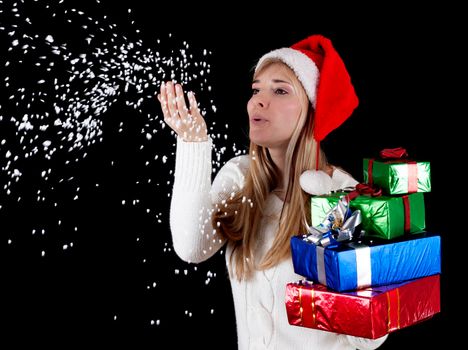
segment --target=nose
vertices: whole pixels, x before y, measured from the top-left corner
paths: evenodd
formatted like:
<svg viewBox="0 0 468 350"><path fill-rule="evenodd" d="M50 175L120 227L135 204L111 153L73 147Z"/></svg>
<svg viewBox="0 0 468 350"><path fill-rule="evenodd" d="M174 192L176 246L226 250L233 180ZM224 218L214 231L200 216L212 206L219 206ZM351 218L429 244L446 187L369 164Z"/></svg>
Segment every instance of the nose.
<svg viewBox="0 0 468 350"><path fill-rule="evenodd" d="M258 93L252 96L252 102L253 102L255 106L257 106L261 108L264 108L268 106L268 99L265 95L260 92L258 92Z"/></svg>

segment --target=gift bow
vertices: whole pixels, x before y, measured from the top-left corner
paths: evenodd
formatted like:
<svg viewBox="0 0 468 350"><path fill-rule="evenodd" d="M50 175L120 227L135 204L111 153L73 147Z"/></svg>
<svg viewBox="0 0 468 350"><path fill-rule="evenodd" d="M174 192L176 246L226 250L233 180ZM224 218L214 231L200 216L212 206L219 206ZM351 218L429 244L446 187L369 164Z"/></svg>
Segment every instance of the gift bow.
<svg viewBox="0 0 468 350"><path fill-rule="evenodd" d="M355 186L354 190L350 192L347 196L348 197L348 201L354 200L357 196L361 195L365 195L373 197L378 197L382 195L382 190L379 188L374 187L368 184L360 183Z"/></svg>
<svg viewBox="0 0 468 350"><path fill-rule="evenodd" d="M399 147L398 148L384 149L380 152L380 157L383 159L399 159L404 158L408 156L408 154L405 148Z"/></svg>
<svg viewBox="0 0 468 350"><path fill-rule="evenodd" d="M326 215L322 223L315 227L307 226L309 234L305 235L304 240L311 242L319 246L326 247L335 247L341 242L352 240L355 229L362 221L360 210L350 211L349 204L350 199L346 196L342 196L339 200L337 205L330 210Z"/></svg>
<svg viewBox="0 0 468 350"><path fill-rule="evenodd" d="M417 163L408 159L407 160L408 154L405 148L399 147L398 148L384 149L380 152L380 157L387 163L394 163L392 162L401 163L407 163L408 169L408 188L407 192L410 193L418 192L418 170ZM371 187L373 184L373 164L374 160L375 159L371 158L368 163L368 182Z"/></svg>

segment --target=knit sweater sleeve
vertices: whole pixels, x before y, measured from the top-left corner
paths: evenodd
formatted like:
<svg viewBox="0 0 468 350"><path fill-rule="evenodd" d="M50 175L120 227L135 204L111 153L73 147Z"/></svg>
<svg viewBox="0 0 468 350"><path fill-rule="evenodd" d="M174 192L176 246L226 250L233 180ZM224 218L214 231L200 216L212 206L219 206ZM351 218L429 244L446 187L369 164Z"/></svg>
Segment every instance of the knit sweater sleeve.
<svg viewBox="0 0 468 350"><path fill-rule="evenodd" d="M198 263L206 260L212 256L224 245L225 241L218 235L211 222L212 214L230 195L232 191L237 191L243 184L243 172L239 167L238 157L232 159L221 168L212 184L211 179L212 168L211 161L212 143L211 139L205 142L186 142L178 137L176 155L175 174L170 211L170 224L174 250L181 259L188 262Z"/></svg>

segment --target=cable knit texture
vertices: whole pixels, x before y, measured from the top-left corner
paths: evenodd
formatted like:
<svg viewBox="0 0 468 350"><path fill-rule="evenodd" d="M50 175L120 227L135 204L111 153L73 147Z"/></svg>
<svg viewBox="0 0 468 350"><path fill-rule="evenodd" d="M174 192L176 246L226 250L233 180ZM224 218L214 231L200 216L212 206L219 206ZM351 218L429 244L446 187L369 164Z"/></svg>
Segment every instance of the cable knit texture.
<svg viewBox="0 0 468 350"><path fill-rule="evenodd" d="M248 156L241 156L233 158L222 167L211 185L211 156L212 142L185 142L178 138L175 175L170 214L170 221L174 250L182 260L195 263L203 261L214 255L226 242L217 235L211 224L212 213L218 208L222 210L226 200L243 186L244 178L249 166ZM284 301L287 282L299 280L302 276L295 274L291 259L287 259L271 269L255 272L252 280L239 282L234 276L230 277L237 324L238 346L240 350L267 349L327 350L376 349L385 341L386 336L376 340L366 339L289 325ZM271 246L278 227L278 221L283 202L273 193L267 199L255 252L256 259L261 259ZM332 178L334 189L358 183L344 172L336 168ZM226 264L232 252L232 246L228 244L226 250Z"/></svg>

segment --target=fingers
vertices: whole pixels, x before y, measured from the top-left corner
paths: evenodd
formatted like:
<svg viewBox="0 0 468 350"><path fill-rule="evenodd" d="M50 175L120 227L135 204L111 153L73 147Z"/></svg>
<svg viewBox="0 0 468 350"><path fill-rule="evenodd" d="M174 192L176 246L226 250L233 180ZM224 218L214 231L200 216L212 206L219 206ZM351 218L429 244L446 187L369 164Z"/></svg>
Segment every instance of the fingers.
<svg viewBox="0 0 468 350"><path fill-rule="evenodd" d="M200 113L199 112L198 105L194 94L190 91L189 93L188 91L188 96L190 108L190 112L194 117L198 117Z"/></svg>
<svg viewBox="0 0 468 350"><path fill-rule="evenodd" d="M189 92L188 97L190 105L190 112L194 120L195 129L194 132L198 141L202 141L207 139L207 129L205 121L200 112L195 96L193 92Z"/></svg>
<svg viewBox="0 0 468 350"><path fill-rule="evenodd" d="M167 106L169 113L171 119L174 119L175 123L180 123L179 118L179 114L177 108L175 91L174 90L174 84L171 82L169 82L165 84L166 95L167 101Z"/></svg>
<svg viewBox="0 0 468 350"><path fill-rule="evenodd" d="M158 99L161 105L161 108L163 112L164 120L173 130L175 126L171 117L168 107L167 95L166 88L166 84L162 82L160 89L160 94L158 95Z"/></svg>
<svg viewBox="0 0 468 350"><path fill-rule="evenodd" d="M176 84L175 87L176 96L175 101L178 113L178 115L183 123L187 123L189 120L189 116L190 118L188 111L185 101L185 99L182 87L178 84Z"/></svg>
<svg viewBox="0 0 468 350"><path fill-rule="evenodd" d="M195 97L194 93L190 91L189 93L188 91L188 97L190 108L190 113L193 118L197 123L201 123L205 121L204 120L200 113L200 111L198 107L198 104Z"/></svg>
<svg viewBox="0 0 468 350"><path fill-rule="evenodd" d="M187 141L203 141L207 139L207 130L204 118L201 116L198 104L192 91L188 93L189 109L186 103L183 89L180 84L174 84L173 82L161 83L160 92L157 97L161 105L165 123L173 129L177 134Z"/></svg>
<svg viewBox="0 0 468 350"><path fill-rule="evenodd" d="M161 105L161 108L163 112L164 118L165 119L167 119L169 117L167 107L167 99L165 89L165 85L163 82L160 87L160 92L157 96L158 99Z"/></svg>
<svg viewBox="0 0 468 350"><path fill-rule="evenodd" d="M181 84L175 84L171 82L168 82L161 84L161 96L160 101L162 105L165 119L173 119L173 122L179 122L187 123L190 116L185 101L184 93Z"/></svg>

